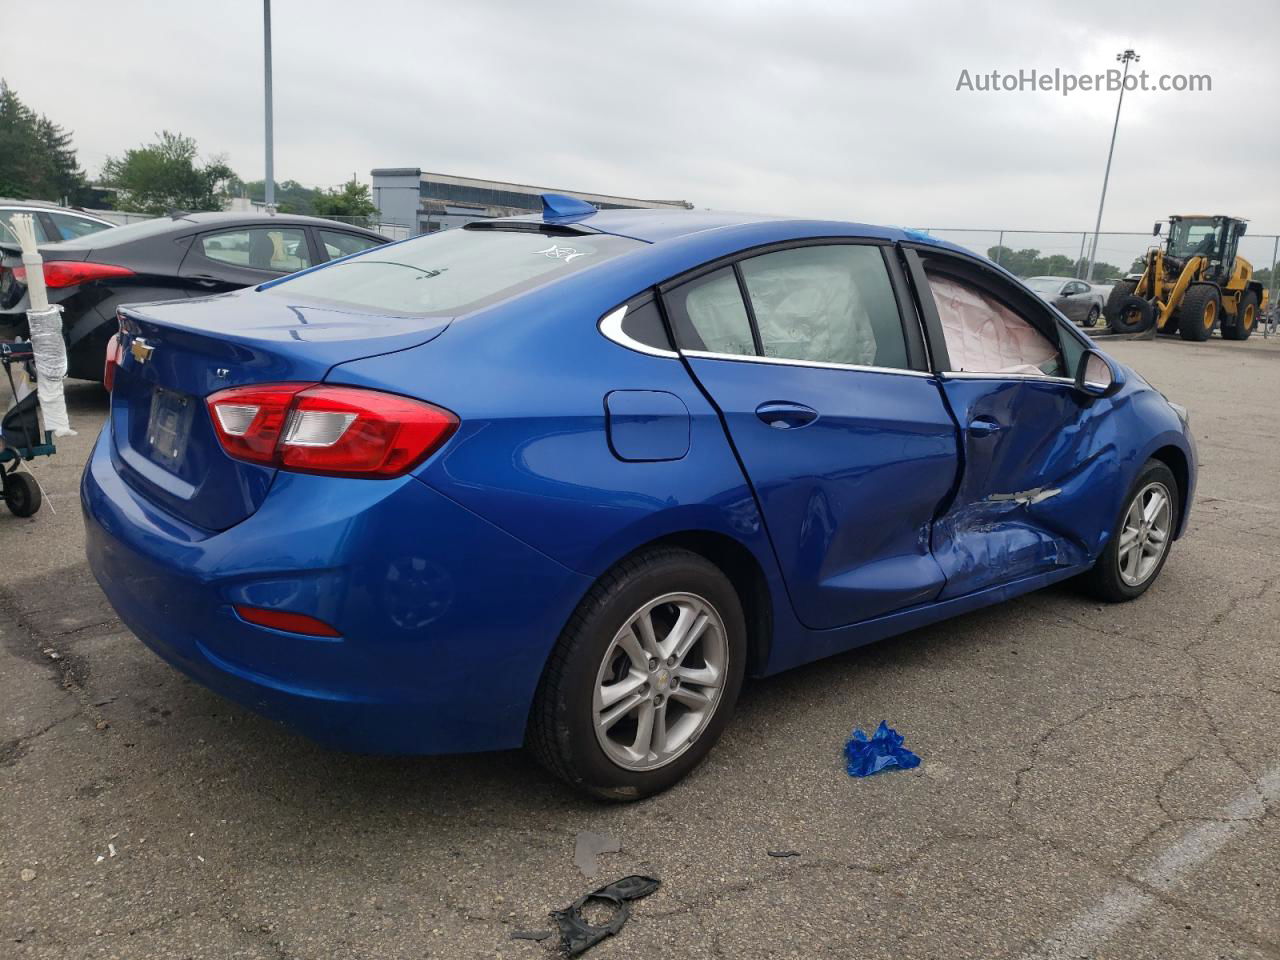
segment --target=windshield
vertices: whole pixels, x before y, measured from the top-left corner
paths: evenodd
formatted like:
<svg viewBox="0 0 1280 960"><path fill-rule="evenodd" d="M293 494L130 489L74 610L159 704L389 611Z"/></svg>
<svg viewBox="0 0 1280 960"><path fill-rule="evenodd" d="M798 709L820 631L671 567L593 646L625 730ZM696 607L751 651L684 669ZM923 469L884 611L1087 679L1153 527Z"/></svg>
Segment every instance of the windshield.
<svg viewBox="0 0 1280 960"><path fill-rule="evenodd" d="M384 246L264 288L264 292L289 298L302 297L379 312L404 315L457 315L542 285L643 246L641 241L604 234L567 235L528 231L451 229L397 244Z"/></svg>
<svg viewBox="0 0 1280 960"><path fill-rule="evenodd" d="M1180 259L1195 255L1213 256L1217 247L1217 225L1212 221L1196 221L1182 220L1171 224L1168 248L1168 254Z"/></svg>
<svg viewBox="0 0 1280 960"><path fill-rule="evenodd" d="M1056 295L1061 287L1063 280L1052 278L1031 278L1025 281L1026 285L1038 294L1049 295Z"/></svg>

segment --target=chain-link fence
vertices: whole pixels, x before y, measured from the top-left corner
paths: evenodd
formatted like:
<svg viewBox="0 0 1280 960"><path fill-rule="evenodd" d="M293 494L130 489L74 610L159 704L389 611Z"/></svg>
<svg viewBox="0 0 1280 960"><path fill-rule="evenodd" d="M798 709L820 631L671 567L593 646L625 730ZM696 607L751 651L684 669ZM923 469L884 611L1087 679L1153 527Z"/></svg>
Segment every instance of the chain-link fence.
<svg viewBox="0 0 1280 960"><path fill-rule="evenodd" d="M950 241L996 261L1012 272L1023 277L1040 275L1085 277L1093 236L1092 231L1043 231L917 227L935 237ZM1162 240L1148 232L1103 231L1099 235L1093 280L1097 283L1107 283L1130 272L1152 244ZM1256 272L1266 271L1261 277L1272 289L1272 300L1276 297L1277 278L1275 267L1280 247L1280 235L1269 233L1247 233L1240 241L1239 254L1249 260Z"/></svg>

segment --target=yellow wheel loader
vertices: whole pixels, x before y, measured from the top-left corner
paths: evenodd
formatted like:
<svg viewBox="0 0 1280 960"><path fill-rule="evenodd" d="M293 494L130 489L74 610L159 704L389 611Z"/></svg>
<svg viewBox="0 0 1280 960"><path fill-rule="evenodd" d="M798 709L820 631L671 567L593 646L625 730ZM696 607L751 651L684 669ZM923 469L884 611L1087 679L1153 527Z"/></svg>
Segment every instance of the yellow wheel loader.
<svg viewBox="0 0 1280 960"><path fill-rule="evenodd" d="M1163 246L1155 245L1148 250L1143 271L1115 283L1103 311L1113 333L1141 333L1153 329L1165 335L1179 334L1184 340L1205 341L1217 326L1224 340L1247 340L1268 305L1268 291L1255 279L1252 265L1237 253L1240 239L1246 233L1246 220L1224 216L1176 215L1169 218L1169 235ZM1156 223L1152 236L1159 236L1162 224Z"/></svg>

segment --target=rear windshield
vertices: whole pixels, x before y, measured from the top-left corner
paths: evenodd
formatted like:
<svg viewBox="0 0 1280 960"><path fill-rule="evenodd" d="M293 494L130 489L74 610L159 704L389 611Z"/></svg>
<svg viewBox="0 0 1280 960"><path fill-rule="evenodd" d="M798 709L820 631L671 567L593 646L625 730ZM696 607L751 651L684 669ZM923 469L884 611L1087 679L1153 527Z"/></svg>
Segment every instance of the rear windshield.
<svg viewBox="0 0 1280 960"><path fill-rule="evenodd" d="M553 281L643 246L641 241L609 235L593 234L569 235L528 231L454 229L379 248L270 286L264 292L289 298L303 297L370 311L404 315L458 315Z"/></svg>

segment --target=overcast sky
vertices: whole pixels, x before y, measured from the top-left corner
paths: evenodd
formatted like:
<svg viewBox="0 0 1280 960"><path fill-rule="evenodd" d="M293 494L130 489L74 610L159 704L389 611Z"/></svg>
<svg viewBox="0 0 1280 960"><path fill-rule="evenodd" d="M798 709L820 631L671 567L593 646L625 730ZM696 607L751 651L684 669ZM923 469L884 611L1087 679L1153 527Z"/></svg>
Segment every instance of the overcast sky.
<svg viewBox="0 0 1280 960"><path fill-rule="evenodd" d="M273 0L277 178L329 186L375 167L394 166L639 197L688 199L700 207L759 210L909 225L1092 228L1117 94L956 91L962 70L1104 72L1131 45L1151 75L1210 73L1211 93L1133 92L1125 100L1103 229L1141 229L1170 212L1227 212L1251 218L1254 232L1280 232L1280 55L1280 2L1252 0L1225 5L1169 0L1154 4L1016 2L676 2L425 0ZM83 166L95 176L105 157L148 140L162 127L195 137L205 155L224 154L245 180L262 177L262 1L174 2L131 0L0 0L0 74L31 105L73 131Z"/></svg>

